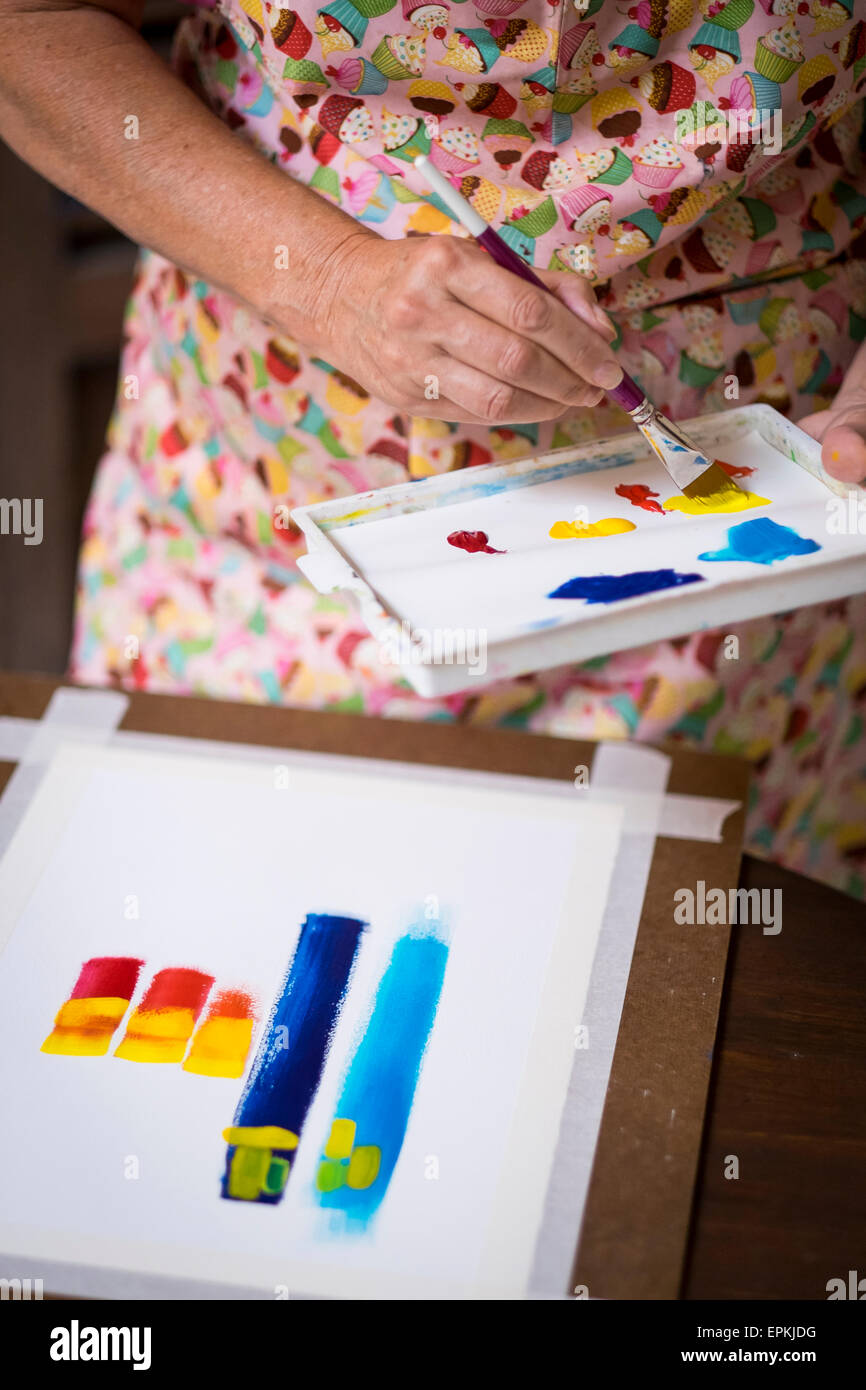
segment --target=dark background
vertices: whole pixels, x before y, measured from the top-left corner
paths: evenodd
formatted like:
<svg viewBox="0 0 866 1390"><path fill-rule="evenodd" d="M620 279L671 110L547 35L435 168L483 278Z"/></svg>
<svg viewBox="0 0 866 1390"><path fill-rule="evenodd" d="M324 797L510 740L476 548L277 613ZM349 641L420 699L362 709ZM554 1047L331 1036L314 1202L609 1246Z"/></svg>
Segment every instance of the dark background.
<svg viewBox="0 0 866 1390"><path fill-rule="evenodd" d="M70 641L76 558L82 514L103 442L116 384L123 313L134 266L135 248L104 220L50 185L0 143L0 497L43 499L43 544L25 546L23 536L0 535L0 668L61 673L65 669ZM143 32L152 47L167 58L175 23L185 8L171 0L147 0Z"/></svg>

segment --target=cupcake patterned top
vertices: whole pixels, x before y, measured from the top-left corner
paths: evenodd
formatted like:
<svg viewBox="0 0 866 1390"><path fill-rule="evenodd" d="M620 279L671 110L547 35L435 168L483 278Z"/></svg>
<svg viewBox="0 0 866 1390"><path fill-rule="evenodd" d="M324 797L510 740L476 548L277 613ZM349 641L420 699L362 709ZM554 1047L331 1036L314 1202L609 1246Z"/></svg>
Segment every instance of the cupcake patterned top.
<svg viewBox="0 0 866 1390"><path fill-rule="evenodd" d="M300 179L387 235L455 230L411 162L426 152L526 260L610 283L608 307L635 303L676 298L675 284L655 284L651 257L685 238L686 273L698 278L681 292L748 278L772 266L808 270L844 244L845 224L830 228L813 204L829 197L856 122L844 120L866 85L866 23L855 17L853 0L639 0L627 9L613 0L461 0L424 5L408 0L307 0L295 11L274 0L218 0L217 10L188 21L181 49L192 79L220 114ZM758 231L736 208L745 197L761 197L776 169L795 166L807 194L804 216L786 226L774 216ZM605 210L589 217L585 190L597 190Z"/></svg>

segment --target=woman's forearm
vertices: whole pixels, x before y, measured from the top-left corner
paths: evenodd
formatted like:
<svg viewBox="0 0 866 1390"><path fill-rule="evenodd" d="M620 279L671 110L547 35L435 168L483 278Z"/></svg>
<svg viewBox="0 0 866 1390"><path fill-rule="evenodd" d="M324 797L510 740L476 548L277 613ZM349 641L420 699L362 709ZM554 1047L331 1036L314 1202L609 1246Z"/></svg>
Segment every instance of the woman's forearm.
<svg viewBox="0 0 866 1390"><path fill-rule="evenodd" d="M232 132L154 55L138 34L139 0L0 0L0 134L27 162L138 240L205 280L230 291L307 349L346 373L374 396L406 414L495 425L555 419L600 400L600 387L614 385L622 374L607 343L611 330L587 282L577 275L542 272L550 295L500 267L475 243L456 236L386 240L293 179ZM126 138L130 115L138 119L138 139ZM432 401L427 387L432 377L438 384Z"/></svg>
<svg viewBox="0 0 866 1390"><path fill-rule="evenodd" d="M313 348L323 340L324 288L346 245L374 235L276 167L222 124L151 50L134 27L139 17L133 0L117 0L115 13L86 3L52 7L51 0L0 0L0 137L47 178L99 212L134 240L158 251L182 267L240 297ZM127 138L130 115L138 119L138 138ZM277 257L280 245L288 248L288 257Z"/></svg>

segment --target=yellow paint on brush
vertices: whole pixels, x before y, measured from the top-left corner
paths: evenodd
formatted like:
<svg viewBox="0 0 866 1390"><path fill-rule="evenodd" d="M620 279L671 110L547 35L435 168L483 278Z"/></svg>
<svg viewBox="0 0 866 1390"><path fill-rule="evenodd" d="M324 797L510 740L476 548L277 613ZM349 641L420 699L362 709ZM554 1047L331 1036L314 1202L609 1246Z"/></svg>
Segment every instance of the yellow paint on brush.
<svg viewBox="0 0 866 1390"><path fill-rule="evenodd" d="M691 515L703 515L715 513L732 513L769 505L770 500L741 488L715 460L694 482L685 487L682 493L662 503L666 511L676 510Z"/></svg>
<svg viewBox="0 0 866 1390"><path fill-rule="evenodd" d="M252 1038L253 1018L208 1017L200 1026L193 1039L189 1054L183 1064L183 1069L193 1073L212 1076L237 1078L242 1076Z"/></svg>
<svg viewBox="0 0 866 1390"><path fill-rule="evenodd" d="M101 1056L107 1053L112 1037L128 1006L130 1000L117 997L67 999L57 1013L53 1030L45 1040L40 1050L48 1054L83 1056Z"/></svg>
<svg viewBox="0 0 866 1390"><path fill-rule="evenodd" d="M176 1007L153 1010L136 1009L130 1019L125 1036L113 1055L124 1059L151 1063L175 1063L183 1061L185 1050L195 1024L195 1014L191 1008Z"/></svg>
<svg viewBox="0 0 866 1390"><path fill-rule="evenodd" d="M295 1149L299 1142L299 1136L290 1130L277 1126L229 1126L223 1132L223 1138L230 1146L241 1146L245 1148L270 1149L285 1151Z"/></svg>
<svg viewBox="0 0 866 1390"><path fill-rule="evenodd" d="M635 523L621 518L612 517L601 520L595 523L588 523L561 521L555 522L548 533L552 539L582 539L608 536L627 533L636 529Z"/></svg>
<svg viewBox="0 0 866 1390"><path fill-rule="evenodd" d="M662 503L666 511L678 511L691 515L705 515L709 513L729 513L747 510L768 505L771 500L733 486L716 492L691 497L680 493Z"/></svg>

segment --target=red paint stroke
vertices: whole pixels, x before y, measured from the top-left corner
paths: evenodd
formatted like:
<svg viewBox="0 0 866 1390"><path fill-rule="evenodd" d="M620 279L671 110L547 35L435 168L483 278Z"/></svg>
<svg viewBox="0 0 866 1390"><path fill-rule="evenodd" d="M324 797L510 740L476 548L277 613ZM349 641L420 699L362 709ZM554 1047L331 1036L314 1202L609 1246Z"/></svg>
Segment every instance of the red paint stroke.
<svg viewBox="0 0 866 1390"><path fill-rule="evenodd" d="M650 499L658 497L660 493L652 491L647 485L639 484L622 484L617 486L615 490L617 495L627 500L633 505L644 510L664 515L666 514L659 503Z"/></svg>
<svg viewBox="0 0 866 1390"><path fill-rule="evenodd" d="M735 479L750 476L756 471L753 467L741 466L733 465L721 460L717 459L713 462L729 476Z"/></svg>
<svg viewBox="0 0 866 1390"><path fill-rule="evenodd" d="M226 990L218 991L210 1006L208 1014L209 1018L221 1017L246 1019L255 1017L254 1003L251 995L243 990Z"/></svg>
<svg viewBox="0 0 866 1390"><path fill-rule="evenodd" d="M462 530L453 532L447 536L448 543L469 553L478 553L497 554L506 552L494 548L489 545L489 539L487 533L480 531L473 532Z"/></svg>
<svg viewBox="0 0 866 1390"><path fill-rule="evenodd" d="M88 960L82 966L76 983L69 997L73 999L102 998L130 999L135 989L139 974L144 963L141 959L122 957L96 957Z"/></svg>
<svg viewBox="0 0 866 1390"><path fill-rule="evenodd" d="M214 977L194 969L184 968L168 968L160 971L154 976L139 1006L139 1011L157 1011L170 1008L189 1008L197 1018L214 981Z"/></svg>

